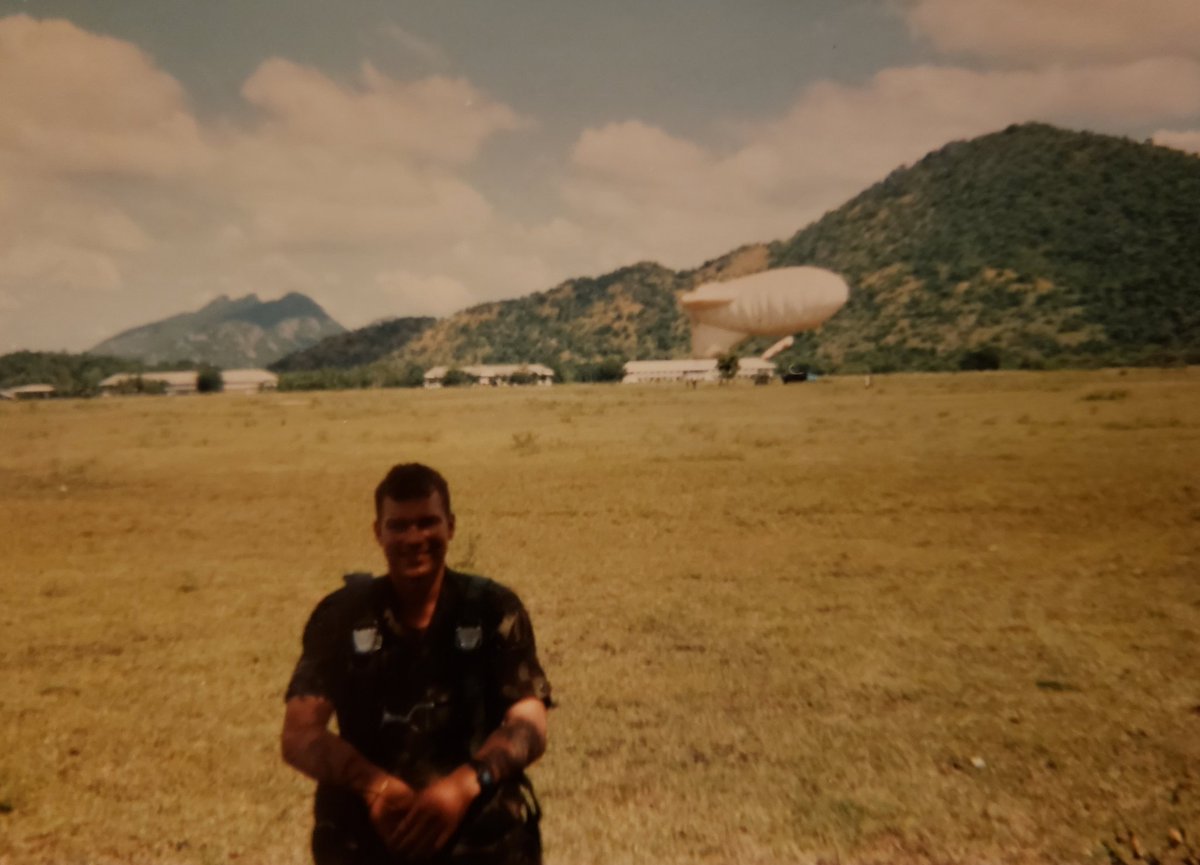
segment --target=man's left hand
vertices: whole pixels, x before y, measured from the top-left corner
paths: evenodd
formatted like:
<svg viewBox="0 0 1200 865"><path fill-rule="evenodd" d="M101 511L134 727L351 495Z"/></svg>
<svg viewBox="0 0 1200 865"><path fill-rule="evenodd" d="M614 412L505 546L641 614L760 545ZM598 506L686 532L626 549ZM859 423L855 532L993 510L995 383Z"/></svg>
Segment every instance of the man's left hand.
<svg viewBox="0 0 1200 865"><path fill-rule="evenodd" d="M474 799L480 794L480 788L474 769L469 766L463 766L419 791L406 814L386 840L393 850L415 858L428 857L444 847L460 824Z"/></svg>

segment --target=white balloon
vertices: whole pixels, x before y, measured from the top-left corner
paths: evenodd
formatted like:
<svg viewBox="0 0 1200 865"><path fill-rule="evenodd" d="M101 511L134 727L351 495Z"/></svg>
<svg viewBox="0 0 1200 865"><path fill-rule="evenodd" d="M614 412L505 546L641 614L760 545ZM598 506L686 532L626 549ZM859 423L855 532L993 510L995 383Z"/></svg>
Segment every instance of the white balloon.
<svg viewBox="0 0 1200 865"><path fill-rule="evenodd" d="M689 317L692 329L692 352L694 357L713 357L725 352L750 335L778 336L814 329L826 321L844 305L849 296L849 288L841 277L829 270L808 266L773 269L727 281L706 283L680 297L680 303Z"/></svg>

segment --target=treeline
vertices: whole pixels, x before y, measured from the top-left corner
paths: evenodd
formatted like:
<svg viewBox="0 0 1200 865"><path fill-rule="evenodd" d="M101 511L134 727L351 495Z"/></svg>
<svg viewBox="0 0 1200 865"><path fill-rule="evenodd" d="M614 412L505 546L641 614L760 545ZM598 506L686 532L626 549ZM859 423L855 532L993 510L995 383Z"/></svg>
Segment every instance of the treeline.
<svg viewBox="0 0 1200 865"><path fill-rule="evenodd" d="M0 356L0 389L32 384L48 384L54 386L56 397L87 397L99 395L101 381L117 373L145 373L196 369L198 374L198 389L202 391L218 391L222 388L221 371L213 365L198 363L192 360L178 360L157 364L146 364L135 359L85 353L19 351ZM116 392L155 394L163 392L166 388L160 383L134 378Z"/></svg>
<svg viewBox="0 0 1200 865"><path fill-rule="evenodd" d="M97 394L102 380L115 373L144 371L144 365L129 359L110 356L56 352L20 351L0 356L0 389L32 384L51 384L59 396L88 396Z"/></svg>

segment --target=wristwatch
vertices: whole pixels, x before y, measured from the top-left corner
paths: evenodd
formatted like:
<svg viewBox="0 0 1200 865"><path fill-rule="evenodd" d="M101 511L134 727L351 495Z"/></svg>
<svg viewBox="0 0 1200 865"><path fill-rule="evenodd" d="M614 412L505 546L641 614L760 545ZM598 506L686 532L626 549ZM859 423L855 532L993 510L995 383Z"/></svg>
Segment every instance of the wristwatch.
<svg viewBox="0 0 1200 865"><path fill-rule="evenodd" d="M480 788L480 795L483 796L490 794L497 785L497 781L490 767L484 762L478 759L473 758L467 763L474 769Z"/></svg>

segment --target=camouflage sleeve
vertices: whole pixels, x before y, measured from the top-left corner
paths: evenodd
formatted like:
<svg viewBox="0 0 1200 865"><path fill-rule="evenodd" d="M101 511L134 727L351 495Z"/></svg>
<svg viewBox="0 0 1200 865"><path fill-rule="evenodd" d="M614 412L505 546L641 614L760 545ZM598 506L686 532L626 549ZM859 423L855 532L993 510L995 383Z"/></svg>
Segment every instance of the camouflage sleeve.
<svg viewBox="0 0 1200 865"><path fill-rule="evenodd" d="M498 621L495 632L493 663L494 682L503 705L510 705L522 699L535 696L549 707L553 705L550 684L537 656L535 639L530 617L517 596L504 588L497 597Z"/></svg>
<svg viewBox="0 0 1200 865"><path fill-rule="evenodd" d="M335 683L334 671L337 658L338 635L340 631L335 593L322 600L310 616L303 632L301 656L296 664L285 693L285 700L303 696L317 696L333 699Z"/></svg>

